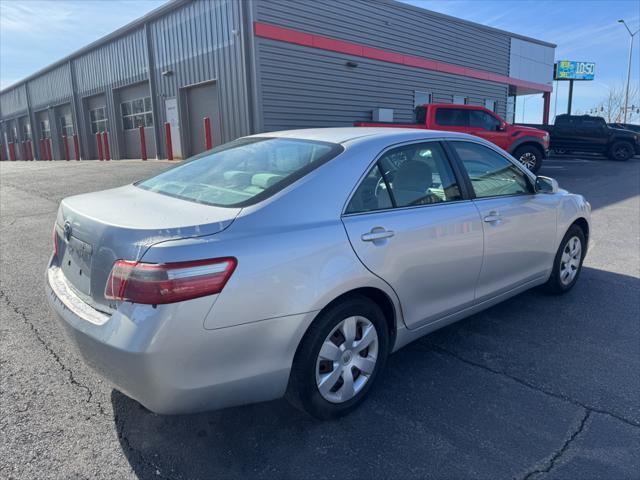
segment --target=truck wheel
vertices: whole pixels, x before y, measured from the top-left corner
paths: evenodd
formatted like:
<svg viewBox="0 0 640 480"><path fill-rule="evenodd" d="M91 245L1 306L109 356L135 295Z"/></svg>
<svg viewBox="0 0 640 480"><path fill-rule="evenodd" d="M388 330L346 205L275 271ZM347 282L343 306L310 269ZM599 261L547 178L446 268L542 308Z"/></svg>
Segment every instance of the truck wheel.
<svg viewBox="0 0 640 480"><path fill-rule="evenodd" d="M535 173L539 170L542 164L543 156L541 149L536 146L532 145L524 145L517 148L514 153L514 157L522 164L532 172Z"/></svg>
<svg viewBox="0 0 640 480"><path fill-rule="evenodd" d="M611 147L609 151L609 159L617 161L627 161L633 156L634 152L633 146L629 143L624 141L619 141L614 143Z"/></svg>

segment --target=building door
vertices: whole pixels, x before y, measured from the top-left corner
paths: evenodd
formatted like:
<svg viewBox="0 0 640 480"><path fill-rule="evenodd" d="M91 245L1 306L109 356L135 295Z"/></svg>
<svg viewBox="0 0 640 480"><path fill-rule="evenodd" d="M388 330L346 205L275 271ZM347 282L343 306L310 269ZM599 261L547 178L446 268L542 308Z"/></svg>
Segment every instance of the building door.
<svg viewBox="0 0 640 480"><path fill-rule="evenodd" d="M140 127L144 128L147 153L148 157L152 158L156 156L155 147L152 103L147 82L143 82L135 85L124 87L118 90L115 96L116 100L116 116L120 117L117 122L116 128L123 133L118 140L120 151L120 158L141 159L141 144Z"/></svg>
<svg viewBox="0 0 640 480"><path fill-rule="evenodd" d="M217 87L215 83L210 83L192 87L186 89L187 113L189 128L189 146L188 151L191 156L206 150L204 123L204 117L210 117L212 138L214 146L222 143L221 123Z"/></svg>
<svg viewBox="0 0 640 480"><path fill-rule="evenodd" d="M89 130L91 134L87 140L88 140L87 144L89 149L88 157L96 159L100 156L98 152L98 144L97 133L101 134L109 131L109 120L107 114L107 110L106 101L104 95L96 95L85 100L86 109L89 113L88 117L89 121Z"/></svg>
<svg viewBox="0 0 640 480"><path fill-rule="evenodd" d="M170 124L171 132L171 138L173 157L176 159L184 159L182 150L180 124L177 98L173 97L165 99L165 105L166 121Z"/></svg>

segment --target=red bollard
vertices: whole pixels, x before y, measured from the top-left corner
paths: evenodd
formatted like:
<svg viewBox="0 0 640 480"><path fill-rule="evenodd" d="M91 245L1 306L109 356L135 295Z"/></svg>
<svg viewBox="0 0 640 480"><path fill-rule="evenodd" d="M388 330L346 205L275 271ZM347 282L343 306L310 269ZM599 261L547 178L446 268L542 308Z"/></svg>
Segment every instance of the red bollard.
<svg viewBox="0 0 640 480"><path fill-rule="evenodd" d="M53 155L52 142L51 138L45 138L45 145L47 153L47 159L48 161L52 161L53 159Z"/></svg>
<svg viewBox="0 0 640 480"><path fill-rule="evenodd" d="M144 161L148 160L147 159L147 153L145 136L144 127L140 125L139 130L140 139L141 155L141 159Z"/></svg>
<svg viewBox="0 0 640 480"><path fill-rule="evenodd" d="M20 160L26 161L28 158L26 147L26 141L22 141L20 144Z"/></svg>
<svg viewBox="0 0 640 480"><path fill-rule="evenodd" d="M39 141L40 154L39 157L40 160L46 160L46 150L44 146L44 140L42 137Z"/></svg>
<svg viewBox="0 0 640 480"><path fill-rule="evenodd" d="M64 150L65 158L66 161L70 161L70 154L68 142L68 137L65 135L63 135L62 138L63 146Z"/></svg>
<svg viewBox="0 0 640 480"><path fill-rule="evenodd" d="M204 117L203 121L204 125L205 143L206 150L209 150L213 148L212 136L211 127L211 122L209 117Z"/></svg>
<svg viewBox="0 0 640 480"><path fill-rule="evenodd" d="M169 161L173 160L172 142L171 137L171 126L169 122L165 122L165 138L166 142L167 158Z"/></svg>
<svg viewBox="0 0 640 480"><path fill-rule="evenodd" d="M100 132L96 132L96 141L99 159L100 161L104 161L102 145L101 134Z"/></svg>
<svg viewBox="0 0 640 480"><path fill-rule="evenodd" d="M14 142L10 142L8 145L9 149L9 157L11 161L16 161L16 155Z"/></svg>
<svg viewBox="0 0 640 480"><path fill-rule="evenodd" d="M76 161L80 161L80 153L78 136L79 135L75 134L73 136L73 140L75 159Z"/></svg>
<svg viewBox="0 0 640 480"><path fill-rule="evenodd" d="M109 145L108 132L104 130L103 135L103 145L104 151L105 161L110 161L110 152Z"/></svg>

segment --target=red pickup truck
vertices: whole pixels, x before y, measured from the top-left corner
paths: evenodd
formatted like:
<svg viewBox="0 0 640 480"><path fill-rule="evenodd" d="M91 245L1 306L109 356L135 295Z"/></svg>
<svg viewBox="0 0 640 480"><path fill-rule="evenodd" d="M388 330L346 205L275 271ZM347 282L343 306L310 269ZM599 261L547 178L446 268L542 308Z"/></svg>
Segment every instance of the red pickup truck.
<svg viewBox="0 0 640 480"><path fill-rule="evenodd" d="M452 131L466 133L478 136L492 142L512 155L533 172L538 171L547 155L549 147L549 134L545 131L530 127L511 125L493 112L481 106L450 104L429 104L416 107L416 122L411 124L376 122L356 122L354 126L371 127L394 127Z"/></svg>

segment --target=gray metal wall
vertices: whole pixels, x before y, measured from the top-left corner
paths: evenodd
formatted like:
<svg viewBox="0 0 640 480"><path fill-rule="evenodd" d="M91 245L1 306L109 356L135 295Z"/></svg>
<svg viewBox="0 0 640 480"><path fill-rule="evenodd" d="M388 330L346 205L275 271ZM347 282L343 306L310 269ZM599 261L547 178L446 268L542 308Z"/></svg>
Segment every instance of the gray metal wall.
<svg viewBox="0 0 640 480"><path fill-rule="evenodd" d="M454 94L469 97L470 103L482 105L485 99L496 100L498 114L504 115L508 91L507 85L361 58L254 37L253 22L260 21L401 53L437 60L505 75L509 75L510 34L388 0L176 0L34 75L15 87L0 93L0 138L4 139L10 121L27 114L31 120L36 150L40 133L35 117L49 116L55 152L60 156L58 122L53 114L57 105L70 103L75 127L80 137L83 157L95 158L95 138L90 132L88 106L97 98L104 98L109 127L112 158L124 157L134 149L130 133L123 130L118 94L133 86L148 89L152 98L154 125L147 133L148 150L166 156L163 123L167 120L165 101L176 98L179 113L175 116L184 152L197 151L199 147L190 145L198 135L192 135L203 112L190 110L189 101L198 85L214 83L217 105L213 127L217 141L225 142L251 132L315 126L349 125L356 120L370 120L373 108L393 108L396 121L412 121L414 90L430 92L434 102L451 102ZM344 65L349 59L359 64L355 68Z"/></svg>
<svg viewBox="0 0 640 480"><path fill-rule="evenodd" d="M219 96L222 138L224 142L250 133L250 129L245 69L242 12L242 2L234 0L198 0L164 16L150 24L155 81L159 100L156 115L162 125L166 120L164 103L161 99L178 96L182 130L182 143L184 147L189 138L186 87L213 80L216 82Z"/></svg>
<svg viewBox="0 0 640 480"><path fill-rule="evenodd" d="M434 102L451 103L454 94L468 97L470 104L483 105L485 99L496 100L498 114L505 115L508 86L492 82L435 72L265 39L257 38L255 42L257 74L261 104L262 129L268 131L289 128L350 125L355 121L370 120L373 108L393 108L395 121L411 122L413 118L414 90L432 92ZM504 75L508 75L510 35L393 2L370 0L352 0L348 2L289 0L262 0L254 4L255 20L267 23L401 53L418 56ZM348 60L358 63L357 67L345 66Z"/></svg>
<svg viewBox="0 0 640 480"><path fill-rule="evenodd" d="M182 94L183 88L214 79L219 92L221 141L227 141L250 133L244 54L244 25L242 21L242 3L235 0L204 0L190 1L179 0L165 8L161 14L150 17L106 41L99 42L21 84L0 94L0 119L4 121L0 135L2 144L10 120L31 110L35 139L40 137L35 111L39 118L49 114L54 151L61 158L62 147L57 130L58 123L52 107L69 102L73 107L73 123L80 136L83 157L96 158L95 137L91 134L88 107L91 97L103 95L109 124L112 158L122 158L132 151L131 133L123 130L118 95L127 87L145 84L149 90L154 90L154 127L147 130L147 149L150 156L155 155L156 145L162 156L166 155L163 124L165 120L164 98L178 97L186 118L186 95ZM183 135L183 145L190 137Z"/></svg>

